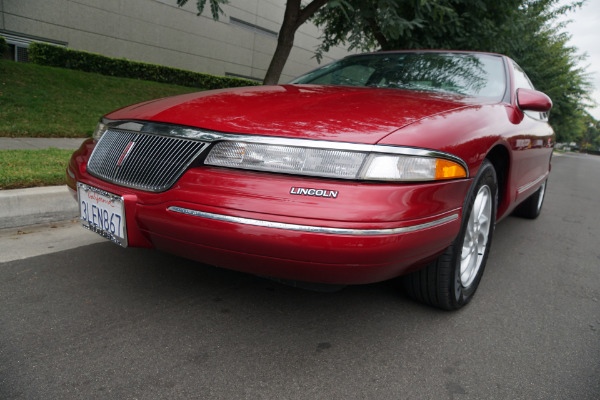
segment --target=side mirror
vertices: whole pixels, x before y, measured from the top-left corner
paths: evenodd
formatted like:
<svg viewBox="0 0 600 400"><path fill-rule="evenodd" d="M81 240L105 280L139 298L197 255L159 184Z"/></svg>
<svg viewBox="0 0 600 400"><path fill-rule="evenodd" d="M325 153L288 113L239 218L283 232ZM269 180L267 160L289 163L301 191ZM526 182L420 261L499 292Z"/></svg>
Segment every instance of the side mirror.
<svg viewBox="0 0 600 400"><path fill-rule="evenodd" d="M545 94L541 92L535 90L529 89L519 88L516 95L517 103L520 109L524 111L547 112L552 108L552 102L550 98Z"/></svg>

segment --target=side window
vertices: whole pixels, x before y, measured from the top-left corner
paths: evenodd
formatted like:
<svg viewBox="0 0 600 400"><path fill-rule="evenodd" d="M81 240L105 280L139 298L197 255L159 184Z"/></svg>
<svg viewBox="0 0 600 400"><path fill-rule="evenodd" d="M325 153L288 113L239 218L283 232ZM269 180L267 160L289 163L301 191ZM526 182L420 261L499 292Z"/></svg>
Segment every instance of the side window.
<svg viewBox="0 0 600 400"><path fill-rule="evenodd" d="M515 90L521 88L530 89L534 89L534 88L529 79L525 73L522 68L515 63L513 63L514 71L514 76ZM542 120L547 121L548 119L548 113L540 113L536 112L526 111L526 114L533 118Z"/></svg>
<svg viewBox="0 0 600 400"><path fill-rule="evenodd" d="M530 89L534 89L533 85L530 82L524 71L517 64L513 63L514 69L515 89L522 88Z"/></svg>

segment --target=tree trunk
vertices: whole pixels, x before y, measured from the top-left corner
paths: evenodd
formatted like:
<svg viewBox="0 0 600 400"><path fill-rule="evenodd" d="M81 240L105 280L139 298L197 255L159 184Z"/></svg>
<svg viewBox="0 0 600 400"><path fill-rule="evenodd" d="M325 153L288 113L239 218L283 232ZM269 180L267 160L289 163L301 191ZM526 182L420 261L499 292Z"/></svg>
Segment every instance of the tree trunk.
<svg viewBox="0 0 600 400"><path fill-rule="evenodd" d="M382 33L379 26L375 20L374 18L368 18L367 21L368 24L374 37L379 44L382 50L388 50L389 48L389 44L386 38Z"/></svg>
<svg viewBox="0 0 600 400"><path fill-rule="evenodd" d="M284 67L293 46L295 33L298 28L320 8L326 4L329 0L314 0L302 9L300 0L288 0L286 6L283 23L279 32L276 50L271 61L263 82L266 85L277 84L279 80Z"/></svg>
<svg viewBox="0 0 600 400"><path fill-rule="evenodd" d="M277 84L279 80L284 67L293 46L295 34L295 30L293 26L285 26L285 19L279 34L276 49L271 61L263 82L266 85L272 85Z"/></svg>

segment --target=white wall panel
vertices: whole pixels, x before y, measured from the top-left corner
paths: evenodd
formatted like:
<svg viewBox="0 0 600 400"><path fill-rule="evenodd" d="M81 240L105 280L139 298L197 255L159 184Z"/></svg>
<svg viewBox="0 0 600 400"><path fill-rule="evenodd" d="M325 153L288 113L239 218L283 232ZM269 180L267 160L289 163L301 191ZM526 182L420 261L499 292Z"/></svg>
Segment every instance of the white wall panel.
<svg viewBox="0 0 600 400"><path fill-rule="evenodd" d="M190 0L184 8L177 7L174 0L0 0L0 29L17 33L68 43L68 47L121 58L161 64L185 69L222 75L233 73L262 79L265 73L276 46L276 38L252 28L230 25L230 16L273 32L279 31L285 8L285 0L232 0L222 7L226 14L217 21L212 20L208 4L201 17L196 15L195 1ZM312 55L318 43L319 31L314 25L307 23L300 27L296 35L295 46L287 62L281 81L283 82L314 68L318 65ZM348 54L345 49L333 49L322 61L327 62Z"/></svg>

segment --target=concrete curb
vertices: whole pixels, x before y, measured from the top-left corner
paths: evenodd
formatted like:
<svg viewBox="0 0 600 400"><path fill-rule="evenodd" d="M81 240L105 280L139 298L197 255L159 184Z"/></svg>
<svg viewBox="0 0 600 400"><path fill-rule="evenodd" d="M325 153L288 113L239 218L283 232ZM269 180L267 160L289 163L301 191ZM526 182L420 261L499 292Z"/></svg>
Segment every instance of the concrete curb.
<svg viewBox="0 0 600 400"><path fill-rule="evenodd" d="M67 186L58 186L40 187L24 189L0 190L0 229L25 226L37 224L77 218L79 213L77 203L73 198Z"/></svg>

